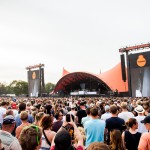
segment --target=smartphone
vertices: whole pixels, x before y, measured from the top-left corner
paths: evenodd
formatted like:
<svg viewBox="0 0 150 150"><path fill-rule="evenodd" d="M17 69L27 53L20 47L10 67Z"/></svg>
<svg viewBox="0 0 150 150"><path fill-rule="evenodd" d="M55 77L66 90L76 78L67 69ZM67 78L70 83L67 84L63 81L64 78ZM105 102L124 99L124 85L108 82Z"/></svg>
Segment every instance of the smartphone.
<svg viewBox="0 0 150 150"><path fill-rule="evenodd" d="M73 122L74 120L74 116L71 114L72 115L68 114L66 116L66 122L71 122L70 116L71 117L72 117Z"/></svg>

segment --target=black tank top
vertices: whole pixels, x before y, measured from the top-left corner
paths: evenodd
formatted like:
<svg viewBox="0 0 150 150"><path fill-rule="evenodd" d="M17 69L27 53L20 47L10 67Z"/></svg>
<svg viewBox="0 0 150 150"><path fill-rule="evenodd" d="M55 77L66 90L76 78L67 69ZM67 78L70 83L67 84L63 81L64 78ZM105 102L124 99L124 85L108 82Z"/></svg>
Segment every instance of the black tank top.
<svg viewBox="0 0 150 150"><path fill-rule="evenodd" d="M141 133L137 132L136 134L132 134L128 131L125 131L125 141L126 149L131 150L138 150L138 146L141 135Z"/></svg>

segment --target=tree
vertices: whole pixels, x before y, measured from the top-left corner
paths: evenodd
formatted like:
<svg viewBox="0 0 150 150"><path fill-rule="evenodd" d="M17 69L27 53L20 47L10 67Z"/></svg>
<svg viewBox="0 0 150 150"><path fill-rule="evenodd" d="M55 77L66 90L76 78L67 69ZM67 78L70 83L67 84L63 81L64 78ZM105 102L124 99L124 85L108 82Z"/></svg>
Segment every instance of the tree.
<svg viewBox="0 0 150 150"><path fill-rule="evenodd" d="M55 87L55 84L49 82L49 83L46 84L45 87L46 92L49 93L53 91Z"/></svg>
<svg viewBox="0 0 150 150"><path fill-rule="evenodd" d="M27 95L28 93L28 83L24 81L18 80L20 81L15 80L11 82L9 86L9 88L11 91L12 92L18 96L19 95L23 94Z"/></svg>
<svg viewBox="0 0 150 150"><path fill-rule="evenodd" d="M0 83L0 94L7 94L7 91L6 86L8 86L4 83Z"/></svg>

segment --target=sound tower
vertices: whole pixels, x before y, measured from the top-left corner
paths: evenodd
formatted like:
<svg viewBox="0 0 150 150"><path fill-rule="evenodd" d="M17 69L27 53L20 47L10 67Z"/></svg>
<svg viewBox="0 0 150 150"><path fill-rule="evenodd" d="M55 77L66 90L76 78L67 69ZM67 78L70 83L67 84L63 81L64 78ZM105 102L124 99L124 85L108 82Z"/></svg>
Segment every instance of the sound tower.
<svg viewBox="0 0 150 150"><path fill-rule="evenodd" d="M120 55L121 57L121 65L122 75L122 79L125 83L126 81L126 75L125 62L124 54Z"/></svg>

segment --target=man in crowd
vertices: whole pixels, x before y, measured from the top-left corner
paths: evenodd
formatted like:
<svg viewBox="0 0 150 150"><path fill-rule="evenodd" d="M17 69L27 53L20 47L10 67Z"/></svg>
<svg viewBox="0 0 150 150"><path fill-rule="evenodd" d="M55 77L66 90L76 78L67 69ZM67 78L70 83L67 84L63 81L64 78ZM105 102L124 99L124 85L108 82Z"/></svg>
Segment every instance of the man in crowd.
<svg viewBox="0 0 150 150"><path fill-rule="evenodd" d="M16 137L12 136L12 134L11 134L13 131L15 127L15 120L13 116L11 115L6 116L3 120L2 129L1 131L0 129L0 136L1 142L4 147L4 149L9 150L22 150L21 146L20 146L19 142Z"/></svg>
<svg viewBox="0 0 150 150"><path fill-rule="evenodd" d="M80 110L77 111L76 118L76 122L78 126L82 126L81 122L82 118L87 116L86 112L85 103L86 102L80 102Z"/></svg>
<svg viewBox="0 0 150 150"><path fill-rule="evenodd" d="M147 132L143 133L140 139L139 146L138 145L138 150L150 150L150 132ZM146 129L150 131L150 116L146 116L144 120L140 122L143 123L144 123L144 124L146 128Z"/></svg>
<svg viewBox="0 0 150 150"><path fill-rule="evenodd" d="M121 131L122 132L125 127L125 121L117 116L118 112L117 107L116 105L112 105L110 108L111 118L107 119L106 120L106 126L105 135L105 139L107 142L108 145L110 141L110 131L114 129L117 129Z"/></svg>
<svg viewBox="0 0 150 150"><path fill-rule="evenodd" d="M98 109L95 107L94 107L90 109L90 113L91 119L85 122L84 127L86 134L86 141L85 146L87 147L93 142L104 142L104 137L105 125L105 121L99 119L98 113Z"/></svg>
<svg viewBox="0 0 150 150"><path fill-rule="evenodd" d="M91 119L90 114L90 109L92 108L88 107L86 110L87 116L82 118L81 122L84 128L84 126L85 122Z"/></svg>
<svg viewBox="0 0 150 150"><path fill-rule="evenodd" d="M7 102L3 102L1 103L0 112L0 129L1 129L3 121L3 117L4 118L6 114Z"/></svg>
<svg viewBox="0 0 150 150"><path fill-rule="evenodd" d="M138 132L142 133L147 132L147 130L145 126L143 126L145 125L140 122L143 120L144 120L145 116L143 115L145 110L144 109L141 105L139 105L133 110L138 113L138 116L135 117L136 121L137 119L138 125Z"/></svg>
<svg viewBox="0 0 150 150"><path fill-rule="evenodd" d="M20 114L16 115L18 116L15 116L16 126L17 127L22 124L22 122L20 118ZM26 111L26 104L24 103L20 103L19 106L19 113L22 113L20 112L22 111ZM29 113L28 117L28 121L29 123L33 123L34 121L34 119Z"/></svg>
<svg viewBox="0 0 150 150"><path fill-rule="evenodd" d="M122 102L121 104L122 112L118 114L118 117L121 118L126 122L129 118L133 118L134 117L133 113L130 112L126 109L128 109L127 102Z"/></svg>
<svg viewBox="0 0 150 150"><path fill-rule="evenodd" d="M105 120L111 117L110 108L109 104L108 106L107 104L105 107L105 112L106 113L102 114L101 119L104 120Z"/></svg>

